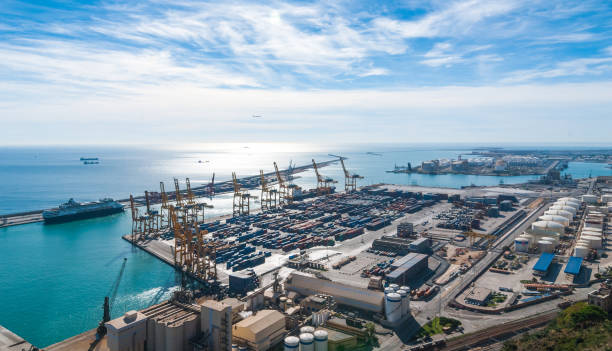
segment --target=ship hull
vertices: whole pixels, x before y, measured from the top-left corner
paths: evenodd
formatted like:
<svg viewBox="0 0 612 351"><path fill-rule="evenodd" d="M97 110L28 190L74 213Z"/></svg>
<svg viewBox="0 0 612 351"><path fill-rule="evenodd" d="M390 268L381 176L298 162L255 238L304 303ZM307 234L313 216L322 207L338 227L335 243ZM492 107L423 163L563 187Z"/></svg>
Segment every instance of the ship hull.
<svg viewBox="0 0 612 351"><path fill-rule="evenodd" d="M125 210L122 208L105 208L97 210L90 211L86 211L78 213L72 214L63 215L46 218L44 218L45 224L53 224L62 223L80 220L101 217L123 212Z"/></svg>

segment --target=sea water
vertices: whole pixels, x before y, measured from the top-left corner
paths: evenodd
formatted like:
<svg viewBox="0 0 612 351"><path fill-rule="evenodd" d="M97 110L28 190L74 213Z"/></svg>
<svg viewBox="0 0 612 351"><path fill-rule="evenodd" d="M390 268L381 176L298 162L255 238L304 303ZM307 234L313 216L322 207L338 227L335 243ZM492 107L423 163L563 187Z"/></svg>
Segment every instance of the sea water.
<svg viewBox="0 0 612 351"><path fill-rule="evenodd" d="M173 190L173 178L178 177L184 190L184 178L189 176L193 187L210 182L214 171L216 182L230 179L232 171L236 171L239 177L258 174L260 169L271 173L275 160L282 170L291 163L299 165L310 164L312 158L320 162L331 158L328 153L347 156L346 164L350 171L365 176L360 184L391 183L459 188L468 185L490 185L520 183L538 176L500 177L460 175L393 174L384 172L409 162L416 166L425 160L456 157L470 153L471 149L464 147L434 146L413 146L311 149L269 145L234 145L228 148L175 150L130 148L0 148L0 214L36 210L56 206L72 197L80 201L92 201L103 197L126 198L129 194L140 195L146 190L159 191L159 181L164 181L168 191ZM124 258L128 259L112 309L112 318L132 309L140 309L168 298L177 286L178 280L172 268L121 239L132 228L128 212L106 217L55 225L37 223L0 229L0 323L37 346L46 346L97 326L102 316L102 301L109 293L119 273ZM603 164L585 163L571 163L566 172L576 177L612 175L612 170ZM211 201L215 208L207 211L207 217L231 213L231 195L218 195ZM322 174L338 180L338 189L343 187L343 171L338 163L320 169ZM315 174L310 170L298 174L295 183L307 189L316 186ZM79 157L100 157L100 164L84 166Z"/></svg>

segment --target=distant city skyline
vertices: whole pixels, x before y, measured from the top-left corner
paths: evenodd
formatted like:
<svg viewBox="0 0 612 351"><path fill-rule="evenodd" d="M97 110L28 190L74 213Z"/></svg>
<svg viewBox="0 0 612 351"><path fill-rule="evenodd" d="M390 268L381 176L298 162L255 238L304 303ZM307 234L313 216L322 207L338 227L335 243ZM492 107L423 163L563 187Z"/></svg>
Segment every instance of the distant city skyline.
<svg viewBox="0 0 612 351"><path fill-rule="evenodd" d="M413 143L423 142L556 144L610 144L612 125L612 3L603 1L554 1L492 0L359 2L289 1L174 2L142 1L122 3L107 1L63 3L52 1L7 1L0 3L0 121L3 132L0 145L65 145L160 144L296 142L301 143Z"/></svg>

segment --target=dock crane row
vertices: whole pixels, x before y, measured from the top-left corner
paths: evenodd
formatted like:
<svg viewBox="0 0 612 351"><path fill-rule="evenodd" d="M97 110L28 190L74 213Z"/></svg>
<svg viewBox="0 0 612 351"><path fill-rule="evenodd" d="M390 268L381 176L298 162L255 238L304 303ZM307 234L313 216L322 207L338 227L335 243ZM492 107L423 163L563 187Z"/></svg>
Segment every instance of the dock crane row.
<svg viewBox="0 0 612 351"><path fill-rule="evenodd" d="M208 230L201 230L198 224L194 222L180 222L174 207L170 206L171 219L175 242L173 253L175 266L180 270L191 274L202 281L207 281L216 280L217 276L216 265L216 245L208 240L204 237L208 234Z"/></svg>
<svg viewBox="0 0 612 351"><path fill-rule="evenodd" d="M318 169L317 165L314 159L312 159L312 162L313 166L317 179L317 195L330 194L332 191L332 184L338 183L337 182L337 181L331 178L322 176L319 172Z"/></svg>
<svg viewBox="0 0 612 351"><path fill-rule="evenodd" d="M362 179L365 177L355 174L350 174L347 170L344 163L344 158L340 156L340 160L345 176L345 189L346 193L356 191L357 185L357 179Z"/></svg>
<svg viewBox="0 0 612 351"><path fill-rule="evenodd" d="M295 185L286 183L281 174L279 170L276 161L272 164L274 165L278 186L278 202L280 206L283 206L292 203L293 199L294 191L296 187Z"/></svg>
<svg viewBox="0 0 612 351"><path fill-rule="evenodd" d="M232 178L234 190L233 201L233 216L249 215L250 211L250 199L257 199L257 197L252 195L247 191L242 189L240 184L237 179L235 172L232 172Z"/></svg>
<svg viewBox="0 0 612 351"><path fill-rule="evenodd" d="M274 188L269 188L267 182L265 175L263 170L260 170L261 197L261 210L264 211L277 208L278 204L278 190Z"/></svg>

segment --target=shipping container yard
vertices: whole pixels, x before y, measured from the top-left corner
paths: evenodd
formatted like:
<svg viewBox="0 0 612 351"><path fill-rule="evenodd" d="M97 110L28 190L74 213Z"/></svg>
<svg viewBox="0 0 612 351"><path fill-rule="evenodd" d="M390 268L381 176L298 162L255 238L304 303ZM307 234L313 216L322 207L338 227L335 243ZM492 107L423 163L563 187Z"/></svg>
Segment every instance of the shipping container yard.
<svg viewBox="0 0 612 351"><path fill-rule="evenodd" d="M188 179L184 190L175 179L174 194L171 199L161 183L156 207L146 191L142 207L131 196L132 231L122 238L173 267L182 277L181 286L168 301L114 320L103 320L105 327L52 346L49 350L67 350L98 335L100 342L93 349L118 351L123 337L139 320L158 321L169 319L184 331L184 337L156 329L155 343L173 344L176 349L245 350L265 350L277 347L308 349L306 345L318 335L320 344L326 347L364 347L367 342L365 325L371 323L378 332L378 343L428 344L429 340L415 337L420 327L441 311L461 321L463 326L444 332L450 334L478 330L502 312L520 315L537 311L556 299L584 295L577 286L586 284L593 276L592 264L609 260L602 250L608 233L606 215L600 201L609 201L605 179L594 179L588 188L598 196L545 198L545 192L522 188L488 187L453 189L384 184L356 186L358 176L348 172L340 158L345 174L345 191L337 191L334 180L321 175L317 163L313 160L317 183L315 188L303 190L290 183L287 173L275 169L272 179L261 170L259 180L245 185L233 174L233 214L219 217L208 217L206 198L194 193ZM191 324L223 330L228 339L192 328ZM142 323L142 343L153 330Z"/></svg>

